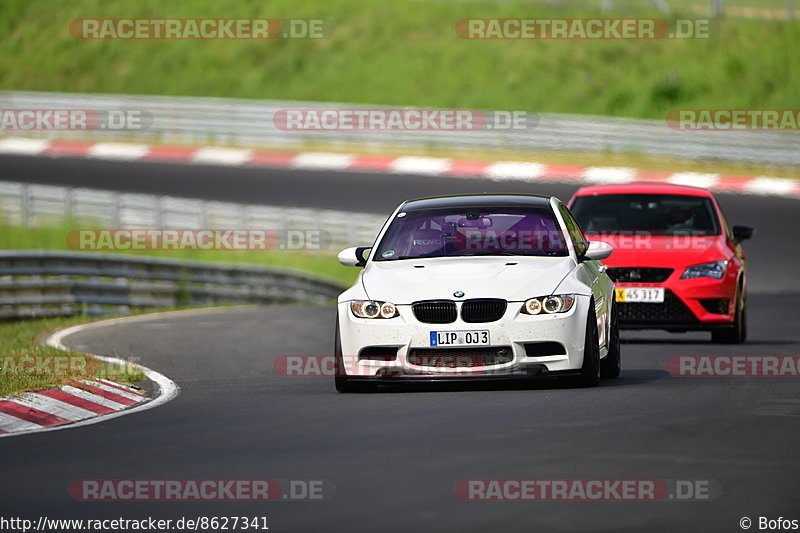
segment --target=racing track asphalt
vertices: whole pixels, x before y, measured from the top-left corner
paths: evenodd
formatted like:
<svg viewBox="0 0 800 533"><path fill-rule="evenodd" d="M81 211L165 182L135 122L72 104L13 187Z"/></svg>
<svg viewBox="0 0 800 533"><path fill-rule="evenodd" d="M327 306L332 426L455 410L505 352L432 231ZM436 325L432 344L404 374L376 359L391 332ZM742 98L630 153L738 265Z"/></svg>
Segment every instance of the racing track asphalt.
<svg viewBox="0 0 800 533"><path fill-rule="evenodd" d="M730 221L757 225L759 232L748 248L751 257L750 342L741 346L709 344L704 334L624 332L622 376L595 389L558 388L547 382L502 385L393 388L373 395L337 395L328 378L292 378L275 375L271 362L280 355L330 355L333 331L332 307L276 306L157 316L147 320L87 329L64 340L68 346L99 354L135 357L179 383L181 396L157 409L86 427L0 440L4 483L0 493L0 516L168 518L183 515L266 515L271 531L739 531L740 517L800 518L797 482L800 477L800 402L796 378L678 378L665 372L665 362L671 355L799 355L797 249L788 242L799 217L796 200L721 195ZM0 179L55 182L210 197L239 200L386 212L402 198L459 191L493 190L553 193L566 199L575 187L405 176L275 171L17 158L1 158ZM128 502L75 502L66 493L71 480L94 478L176 479L221 478L325 479L336 485L336 495L323 502L218 503ZM715 500L683 502L464 502L453 494L456 481L473 478L602 479L675 479L714 480L723 491Z"/></svg>
<svg viewBox="0 0 800 533"><path fill-rule="evenodd" d="M566 202L577 188L574 184L491 180L423 176L258 168L212 166L149 162L117 162L101 160L0 155L0 180L67 186L77 186L128 192L182 196L243 203L324 208L389 215L402 200L426 196L481 192L513 192L556 195ZM747 196L735 194L717 194L730 223L755 226L758 235L745 246L751 257L750 288L755 291L784 292L796 283L797 267L800 263L800 247L790 242L800 221L800 201L792 198Z"/></svg>

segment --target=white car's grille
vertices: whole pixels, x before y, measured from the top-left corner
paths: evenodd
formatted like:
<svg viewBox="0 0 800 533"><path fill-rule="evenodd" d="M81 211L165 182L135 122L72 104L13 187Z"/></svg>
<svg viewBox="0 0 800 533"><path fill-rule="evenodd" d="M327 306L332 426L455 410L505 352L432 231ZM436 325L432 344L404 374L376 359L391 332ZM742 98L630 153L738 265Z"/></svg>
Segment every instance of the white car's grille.
<svg viewBox="0 0 800 533"><path fill-rule="evenodd" d="M407 360L410 364L419 366L443 368L464 368L499 365L513 361L513 353L511 347L507 346L497 347L466 348L450 349L422 348L411 348Z"/></svg>
<svg viewBox="0 0 800 533"><path fill-rule="evenodd" d="M507 306L507 301L500 299L472 299L464 302L461 309L461 317L464 322L471 323L478 323L493 322L499 320L505 313Z"/></svg>
<svg viewBox="0 0 800 533"><path fill-rule="evenodd" d="M464 301L461 307L461 319L468 323L482 323L499 321L505 313L507 306L507 301L500 299L472 299ZM412 309L417 320L424 323L443 324L454 322L458 315L456 302L449 300L429 300L412 303Z"/></svg>
<svg viewBox="0 0 800 533"><path fill-rule="evenodd" d="M457 314L455 302L447 300L430 300L417 302L412 304L412 309L416 318L421 322L439 324L451 323L456 320Z"/></svg>

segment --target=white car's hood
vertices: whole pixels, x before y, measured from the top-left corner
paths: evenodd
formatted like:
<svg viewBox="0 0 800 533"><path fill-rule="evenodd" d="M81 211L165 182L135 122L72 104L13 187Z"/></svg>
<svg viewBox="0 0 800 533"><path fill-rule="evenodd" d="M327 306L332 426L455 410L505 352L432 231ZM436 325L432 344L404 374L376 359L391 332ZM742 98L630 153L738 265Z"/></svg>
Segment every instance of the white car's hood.
<svg viewBox="0 0 800 533"><path fill-rule="evenodd" d="M531 297L551 294L576 264L568 257L485 256L478 257L414 259L370 262L362 273L362 281L369 299L388 301L398 305L409 304L415 301L433 299L454 299L455 291L463 291L463 299L480 298L500 298L512 301L522 301Z"/></svg>

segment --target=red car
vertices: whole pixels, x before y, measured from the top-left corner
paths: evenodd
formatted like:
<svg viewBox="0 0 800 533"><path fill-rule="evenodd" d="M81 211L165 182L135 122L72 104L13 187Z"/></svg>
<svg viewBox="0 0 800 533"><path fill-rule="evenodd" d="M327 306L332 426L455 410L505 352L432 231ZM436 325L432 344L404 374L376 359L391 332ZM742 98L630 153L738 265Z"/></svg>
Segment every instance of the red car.
<svg viewBox="0 0 800 533"><path fill-rule="evenodd" d="M754 234L754 228L744 226L729 226L714 196L707 189L662 183L628 183L630 184L586 186L578 190L569 203L569 207L585 232L594 240L602 240L614 246L614 253L604 261L609 275L616 285L615 293L620 327L635 329L657 328L672 331L709 330L714 342L739 343L746 339L746 267L741 242Z"/></svg>

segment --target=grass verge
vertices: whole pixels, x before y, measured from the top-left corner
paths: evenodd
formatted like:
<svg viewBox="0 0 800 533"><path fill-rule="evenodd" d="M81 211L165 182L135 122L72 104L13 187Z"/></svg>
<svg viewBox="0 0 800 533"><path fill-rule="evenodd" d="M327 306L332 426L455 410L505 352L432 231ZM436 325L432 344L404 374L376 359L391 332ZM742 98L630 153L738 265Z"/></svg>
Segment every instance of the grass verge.
<svg viewBox="0 0 800 533"><path fill-rule="evenodd" d="M668 110L685 108L794 109L800 77L792 51L800 48L800 21L729 18L715 24L709 38L646 40L463 40L454 32L455 22L464 18L538 18L663 17L650 2L616 2L614 10L602 11L603 2L558 2L557 6L528 0L394 1L333 0L199 0L107 2L103 0L6 0L0 4L0 82L1 89L259 98L591 114L664 119ZM324 39L282 40L81 40L70 35L70 21L85 18L306 18L330 20L337 27L332 37ZM672 28L676 18L695 19L696 2L682 2L668 22Z"/></svg>
<svg viewBox="0 0 800 533"><path fill-rule="evenodd" d="M237 263L288 268L307 272L349 285L353 283L358 273L358 269L342 266L333 253L314 253L295 251L272 250L262 251L190 250L133 250L131 251L113 251L118 253L192 261L207 261L221 263ZM26 227L0 225L0 249L35 249L68 250L67 235L71 230L94 228L100 227L95 223L59 222L47 226L26 228Z"/></svg>
<svg viewBox="0 0 800 533"><path fill-rule="evenodd" d="M40 346L37 341L46 333L70 326L95 320L84 317L69 317L7 321L0 322L0 396L5 396L17 392L53 387L76 379L101 378L124 382L133 382L146 379L142 373L130 367L111 364L79 352L59 350L48 346Z"/></svg>

